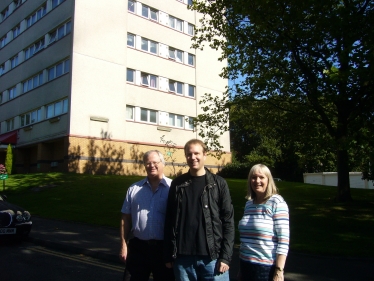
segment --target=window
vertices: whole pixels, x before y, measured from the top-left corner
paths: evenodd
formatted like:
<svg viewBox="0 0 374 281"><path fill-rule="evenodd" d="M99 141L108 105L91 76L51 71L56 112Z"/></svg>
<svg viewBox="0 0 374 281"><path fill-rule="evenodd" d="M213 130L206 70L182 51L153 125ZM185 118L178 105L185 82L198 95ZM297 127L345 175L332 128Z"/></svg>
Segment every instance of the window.
<svg viewBox="0 0 374 281"><path fill-rule="evenodd" d="M67 60L62 62L48 69L48 81L50 81L70 71L70 61L69 59Z"/></svg>
<svg viewBox="0 0 374 281"><path fill-rule="evenodd" d="M135 48L135 35L130 33L128 33L127 36L127 46Z"/></svg>
<svg viewBox="0 0 374 281"><path fill-rule="evenodd" d="M58 40L59 40L71 32L71 21L69 21L55 30L49 33L49 43L47 44L50 44Z"/></svg>
<svg viewBox="0 0 374 281"><path fill-rule="evenodd" d="M169 91L172 92L182 95L183 93L183 83L171 80L169 80Z"/></svg>
<svg viewBox="0 0 374 281"><path fill-rule="evenodd" d="M18 53L17 55L10 59L11 65L11 69L15 68L19 63L18 57Z"/></svg>
<svg viewBox="0 0 374 281"><path fill-rule="evenodd" d="M9 15L9 6L5 8L1 13L1 19L2 21L6 19Z"/></svg>
<svg viewBox="0 0 374 281"><path fill-rule="evenodd" d="M13 98L17 97L17 90L15 85L14 87L13 87L8 90L9 92L9 96L8 100L15 99Z"/></svg>
<svg viewBox="0 0 374 281"><path fill-rule="evenodd" d="M183 128L183 124L184 118L183 116L169 113L169 126L179 127Z"/></svg>
<svg viewBox="0 0 374 281"><path fill-rule="evenodd" d="M36 122L40 121L41 119L41 110L40 108L31 112L29 112L20 116L20 126L22 127L27 126Z"/></svg>
<svg viewBox="0 0 374 281"><path fill-rule="evenodd" d="M157 112L154 110L152 110L141 108L141 115L140 117L141 121L146 122L153 123L157 123Z"/></svg>
<svg viewBox="0 0 374 281"><path fill-rule="evenodd" d="M143 4L142 7L142 16L146 18L150 18L151 20L158 21L158 11L147 6Z"/></svg>
<svg viewBox="0 0 374 281"><path fill-rule="evenodd" d="M130 82L135 83L135 70L131 69L127 69L127 82Z"/></svg>
<svg viewBox="0 0 374 281"><path fill-rule="evenodd" d="M12 30L13 34L13 39L17 37L20 33L20 24L19 24Z"/></svg>
<svg viewBox="0 0 374 281"><path fill-rule="evenodd" d="M43 17L46 13L46 6L45 4L34 13L27 18L26 19L27 28L28 28Z"/></svg>
<svg viewBox="0 0 374 281"><path fill-rule="evenodd" d="M14 9L18 8L21 4L21 0L16 0L12 1L14 2Z"/></svg>
<svg viewBox="0 0 374 281"><path fill-rule="evenodd" d="M158 43L144 38L142 38L141 41L141 49L144 51L150 52L154 54L157 54L157 47Z"/></svg>
<svg viewBox="0 0 374 281"><path fill-rule="evenodd" d="M0 77L5 71L5 65L3 64L1 65L0 66Z"/></svg>
<svg viewBox="0 0 374 281"><path fill-rule="evenodd" d="M0 39L0 48L3 48L7 43L7 36L6 35L4 36Z"/></svg>
<svg viewBox="0 0 374 281"><path fill-rule="evenodd" d="M46 108L46 117L47 119L50 118L60 115L67 112L68 110L68 101L69 100L65 99L55 103L47 105Z"/></svg>
<svg viewBox="0 0 374 281"><path fill-rule="evenodd" d="M23 85L23 92L25 93L43 84L43 74L42 72L24 82Z"/></svg>
<svg viewBox="0 0 374 281"><path fill-rule="evenodd" d="M193 117L188 117L188 129L189 129L193 130L194 128L194 121L193 123L194 119Z"/></svg>
<svg viewBox="0 0 374 281"><path fill-rule="evenodd" d="M56 7L65 1L66 0L52 0L52 9L56 8Z"/></svg>
<svg viewBox="0 0 374 281"><path fill-rule="evenodd" d="M195 64L195 56L191 54L188 54L188 64L192 66L196 65Z"/></svg>
<svg viewBox="0 0 374 281"><path fill-rule="evenodd" d="M128 1L128 11L135 13L135 1L129 0Z"/></svg>
<svg viewBox="0 0 374 281"><path fill-rule="evenodd" d="M25 54L25 60L29 59L31 57L41 50L44 49L45 44L45 40L43 37L42 39L32 45L26 49L24 50Z"/></svg>
<svg viewBox="0 0 374 281"><path fill-rule="evenodd" d="M183 32L183 21L174 17L169 15L169 26L172 28L180 31Z"/></svg>
<svg viewBox="0 0 374 281"><path fill-rule="evenodd" d="M188 2L188 5L192 5L192 0L188 0L187 4Z"/></svg>
<svg viewBox="0 0 374 281"><path fill-rule="evenodd" d="M144 73L141 73L141 81L142 85L147 86L153 88L157 88L157 76L152 75Z"/></svg>
<svg viewBox="0 0 374 281"><path fill-rule="evenodd" d="M183 62L183 51L169 47L169 59L172 59L178 62Z"/></svg>
<svg viewBox="0 0 374 281"><path fill-rule="evenodd" d="M188 96L191 97L195 97L195 87L192 85L188 85Z"/></svg>
<svg viewBox="0 0 374 281"><path fill-rule="evenodd" d="M6 126L7 132L12 131L10 130L14 130L14 118L10 119L6 121Z"/></svg>
<svg viewBox="0 0 374 281"><path fill-rule="evenodd" d="M189 22L188 25L188 34L190 35L194 35L194 25L190 24Z"/></svg>
<svg viewBox="0 0 374 281"><path fill-rule="evenodd" d="M134 106L131 106L127 105L126 108L126 119L130 120L134 120Z"/></svg>

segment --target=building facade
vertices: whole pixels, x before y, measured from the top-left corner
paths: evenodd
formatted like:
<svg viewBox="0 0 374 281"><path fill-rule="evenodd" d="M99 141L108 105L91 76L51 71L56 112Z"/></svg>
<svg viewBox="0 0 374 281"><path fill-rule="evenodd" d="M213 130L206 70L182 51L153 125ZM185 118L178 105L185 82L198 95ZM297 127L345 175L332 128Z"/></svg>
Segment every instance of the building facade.
<svg viewBox="0 0 374 281"><path fill-rule="evenodd" d="M90 173L144 174L141 162L143 153L150 149L157 149L165 154L169 170L165 173L172 174L186 171L185 161L182 148L185 142L192 138L198 138L198 129L194 128L192 119L202 112L199 102L204 94L222 95L228 82L218 76L225 62L218 62L219 52L207 48L203 50L191 49L191 39L194 33L194 27L199 23L199 14L187 9L188 0L142 1L122 0L101 1L83 0L5 0L0 3L0 142L1 148L0 163L5 159L5 148L9 143L13 145L15 156L15 171L20 173L56 171ZM213 171L231 160L229 134L225 133L220 140L226 154L219 160L213 157L208 157L207 164ZM165 146L166 141L174 145Z"/></svg>

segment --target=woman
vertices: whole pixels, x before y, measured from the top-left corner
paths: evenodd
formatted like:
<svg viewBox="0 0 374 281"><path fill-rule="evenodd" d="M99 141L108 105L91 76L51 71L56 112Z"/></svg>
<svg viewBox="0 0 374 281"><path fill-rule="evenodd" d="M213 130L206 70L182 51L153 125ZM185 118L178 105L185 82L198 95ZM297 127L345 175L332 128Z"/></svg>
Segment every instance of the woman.
<svg viewBox="0 0 374 281"><path fill-rule="evenodd" d="M287 204L279 194L268 166L257 164L251 168L248 177L248 183L247 200L243 216L239 223L239 228L241 244L240 249L240 261L239 280L246 281L284 281L284 268L289 246L289 212Z"/></svg>

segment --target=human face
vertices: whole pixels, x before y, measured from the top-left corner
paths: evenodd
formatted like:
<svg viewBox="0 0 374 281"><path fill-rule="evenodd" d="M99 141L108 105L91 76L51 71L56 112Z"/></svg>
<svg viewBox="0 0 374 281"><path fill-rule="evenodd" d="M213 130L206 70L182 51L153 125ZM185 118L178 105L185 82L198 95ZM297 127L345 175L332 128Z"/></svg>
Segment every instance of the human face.
<svg viewBox="0 0 374 281"><path fill-rule="evenodd" d="M164 166L160 159L159 155L155 152L153 152L149 154L146 162L145 163L145 167L147 174L148 178L157 178L161 179L163 176L163 172Z"/></svg>
<svg viewBox="0 0 374 281"><path fill-rule="evenodd" d="M204 164L206 159L206 153L203 152L203 147L199 144L191 144L186 150L186 160L189 167L192 175L195 176L203 175L205 172L204 168Z"/></svg>
<svg viewBox="0 0 374 281"><path fill-rule="evenodd" d="M259 170L253 173L250 180L251 180L251 187L258 197L262 197L266 195L265 194L268 184L268 177L263 173Z"/></svg>

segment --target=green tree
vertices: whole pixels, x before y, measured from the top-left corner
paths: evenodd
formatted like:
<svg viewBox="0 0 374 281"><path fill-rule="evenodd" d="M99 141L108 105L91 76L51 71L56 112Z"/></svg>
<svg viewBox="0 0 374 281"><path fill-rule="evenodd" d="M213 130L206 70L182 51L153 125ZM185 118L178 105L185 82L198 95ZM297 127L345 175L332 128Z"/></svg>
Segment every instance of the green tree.
<svg viewBox="0 0 374 281"><path fill-rule="evenodd" d="M10 175L12 174L13 160L13 153L11 145L9 144L7 148L5 164L6 168L8 174Z"/></svg>
<svg viewBox="0 0 374 281"><path fill-rule="evenodd" d="M218 0L214 1L196 0L190 8L204 14L194 37L194 48L203 48L206 41L212 49L222 50L221 60L228 59L228 66L222 70L222 76L234 80L243 77L234 88L237 97L248 96L255 100L266 100L275 108L281 109L299 119L308 120L309 124L321 129L321 134L326 131L333 142L338 174L338 191L336 199L340 201L351 201L349 178L350 165L349 152L357 136L358 124L366 126L368 119L373 116L374 100L373 92L374 88L374 2L354 0L347 1L327 0L300 1L296 0L283 1L275 0Z"/></svg>

